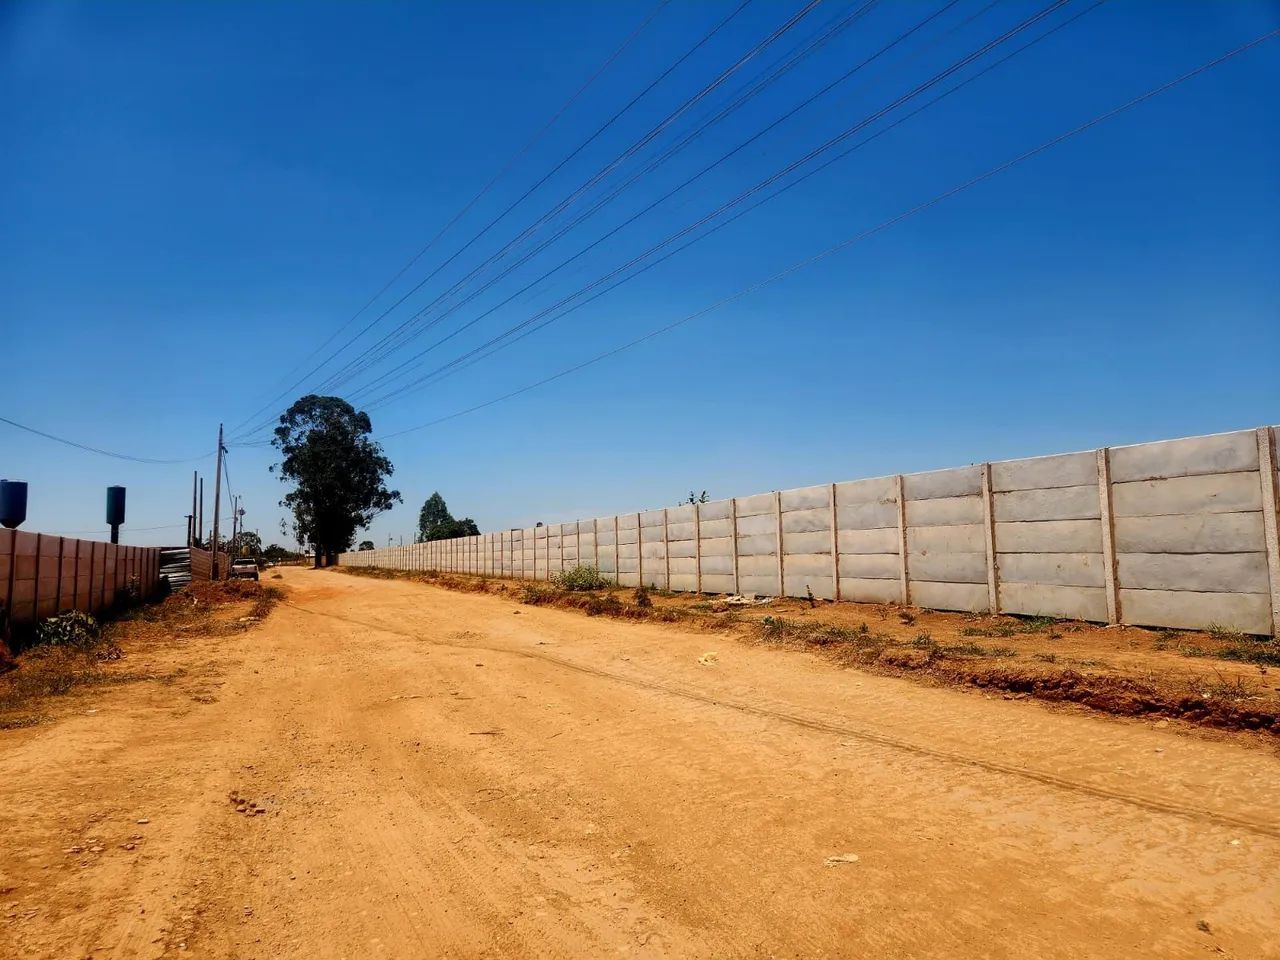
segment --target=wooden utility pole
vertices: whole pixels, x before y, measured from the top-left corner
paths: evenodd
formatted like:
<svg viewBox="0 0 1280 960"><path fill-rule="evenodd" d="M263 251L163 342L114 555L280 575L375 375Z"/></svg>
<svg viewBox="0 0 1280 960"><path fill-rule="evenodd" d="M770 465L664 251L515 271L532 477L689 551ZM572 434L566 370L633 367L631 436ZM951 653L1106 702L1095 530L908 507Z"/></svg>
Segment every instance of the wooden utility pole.
<svg viewBox="0 0 1280 960"><path fill-rule="evenodd" d="M211 562L211 579L215 581L220 580L220 575L218 559L218 547L220 516L220 490L224 449L223 440L223 424L219 425L216 465L212 531L210 545L212 551Z"/></svg>
<svg viewBox="0 0 1280 960"><path fill-rule="evenodd" d="M198 532L195 527L197 512L197 499L198 471L193 471L192 510L191 518L188 527L188 546L189 548L195 545L195 541L198 537Z"/></svg>
<svg viewBox="0 0 1280 960"><path fill-rule="evenodd" d="M196 533L196 544L202 541L204 532L203 517L204 496L203 495L203 478L199 479L199 500L198 517Z"/></svg>

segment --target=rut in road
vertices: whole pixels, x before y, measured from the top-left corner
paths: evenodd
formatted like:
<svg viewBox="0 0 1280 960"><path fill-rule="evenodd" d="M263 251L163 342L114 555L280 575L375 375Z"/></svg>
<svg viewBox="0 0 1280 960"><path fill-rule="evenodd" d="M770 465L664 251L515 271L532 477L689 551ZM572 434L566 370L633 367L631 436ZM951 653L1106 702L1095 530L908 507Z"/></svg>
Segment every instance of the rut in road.
<svg viewBox="0 0 1280 960"><path fill-rule="evenodd" d="M1010 776L1100 799L1119 802L1147 811L1244 830L1259 836L1280 839L1280 826L1139 794L1108 789L1057 775L975 756L939 749L850 725L803 716L774 707L768 707L716 697L671 684L624 675L534 650L471 644L448 643L381 624L307 607L287 600L286 605L308 614L329 618L440 647L474 650L511 655L547 662L588 675L705 704L826 733L849 737L912 754Z"/></svg>

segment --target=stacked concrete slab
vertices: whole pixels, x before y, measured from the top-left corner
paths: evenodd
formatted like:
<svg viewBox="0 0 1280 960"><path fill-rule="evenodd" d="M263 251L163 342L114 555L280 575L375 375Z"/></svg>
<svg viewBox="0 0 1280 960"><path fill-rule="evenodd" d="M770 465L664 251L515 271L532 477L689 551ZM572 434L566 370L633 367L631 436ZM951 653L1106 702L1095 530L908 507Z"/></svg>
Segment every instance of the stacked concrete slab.
<svg viewBox="0 0 1280 960"><path fill-rule="evenodd" d="M1218 627L1274 635L1280 625L1280 544L1277 539L1276 427L813 486L386 550L343 554L342 564L448 571L547 580L578 564L589 564L619 584L711 593L805 596L847 601L907 603L936 609L1020 614L1186 628Z"/></svg>

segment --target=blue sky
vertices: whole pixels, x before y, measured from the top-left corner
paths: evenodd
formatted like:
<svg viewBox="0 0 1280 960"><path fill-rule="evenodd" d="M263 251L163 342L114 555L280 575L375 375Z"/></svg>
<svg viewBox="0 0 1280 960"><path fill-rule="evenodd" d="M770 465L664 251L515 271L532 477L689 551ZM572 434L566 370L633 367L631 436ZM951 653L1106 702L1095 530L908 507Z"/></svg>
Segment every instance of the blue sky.
<svg viewBox="0 0 1280 960"><path fill-rule="evenodd" d="M1279 421L1280 252L1280 40L1273 40L1040 156L782 281L610 359L506 402L385 441L406 505L375 521L372 540L411 534L419 505L434 489L487 530L672 504L691 487L720 497L835 480L1246 427ZM304 362L477 193L653 11L655 3L41 3L0 6L0 275L5 373L0 380L0 415L101 448L169 460L212 452L218 423L241 424L310 369ZM371 409L376 435L394 433L505 394L686 315L917 204L1279 25L1280 4L1072 1L950 80L954 83L1078 13L1076 19L960 90L660 265L478 364ZM1044 3L881 3L579 226L437 323L405 349L338 389L361 406L380 394L361 385L502 301L681 183L933 13L939 15L833 90L583 256L425 355L417 373L431 371L617 268L1039 11ZM755 0L524 202L295 393L301 393L437 297L576 190L804 6ZM335 342L335 348L442 263L742 3L672 1L466 215ZM146 466L80 452L0 425L0 475L31 483L29 530L78 532L100 529L105 485L130 487L128 543L179 541L194 466L212 480L212 462ZM856 5L826 0L518 249L540 242ZM271 448L232 445L229 476L264 540L281 540ZM926 94L864 129L872 134L925 100Z"/></svg>

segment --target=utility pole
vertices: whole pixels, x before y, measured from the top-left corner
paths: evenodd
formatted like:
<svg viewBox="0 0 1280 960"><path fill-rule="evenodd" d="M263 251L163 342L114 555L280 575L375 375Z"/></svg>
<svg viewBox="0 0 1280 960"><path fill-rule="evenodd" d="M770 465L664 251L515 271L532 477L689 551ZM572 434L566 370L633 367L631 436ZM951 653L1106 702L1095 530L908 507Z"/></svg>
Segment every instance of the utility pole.
<svg viewBox="0 0 1280 960"><path fill-rule="evenodd" d="M222 472L222 463L224 451L223 438L223 425L220 424L219 428L217 452L215 482L211 544L212 555L211 562L212 578L215 582L220 579L220 573L218 559L218 540L220 520L220 487Z"/></svg>
<svg viewBox="0 0 1280 960"><path fill-rule="evenodd" d="M197 536L197 532L195 529L195 521L197 513L197 497L198 471L193 471L192 510L189 521L188 528L188 548L192 547Z"/></svg>
<svg viewBox="0 0 1280 960"><path fill-rule="evenodd" d="M199 478L199 499L198 520L196 530L196 538L197 544L202 541L204 532L203 515L204 498L203 493L203 478Z"/></svg>

